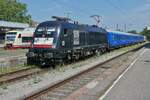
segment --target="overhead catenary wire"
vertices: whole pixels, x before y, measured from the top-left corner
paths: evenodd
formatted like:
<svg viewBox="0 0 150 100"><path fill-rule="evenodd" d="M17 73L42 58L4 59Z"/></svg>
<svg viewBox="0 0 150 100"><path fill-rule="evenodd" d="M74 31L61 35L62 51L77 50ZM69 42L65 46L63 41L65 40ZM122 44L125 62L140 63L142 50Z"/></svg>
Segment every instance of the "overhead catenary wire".
<svg viewBox="0 0 150 100"><path fill-rule="evenodd" d="M80 14L87 16L88 19L89 17L90 16L88 12L90 12L79 7L77 7L73 5L71 5L71 6L66 4L66 3L63 2L58 0L54 0L54 2L59 4L62 5L66 5L64 6L70 9L71 8L78 9L78 11L80 11ZM90 14L93 15L93 14L94 13ZM72 12L71 14L73 14Z"/></svg>
<svg viewBox="0 0 150 100"><path fill-rule="evenodd" d="M134 23L134 17L132 17L132 16L128 14L128 12L122 9L116 5L110 0L106 0L106 4L107 3L113 7L113 8L117 10L117 12L119 12L123 19L125 15L127 19L127 16L130 20L129 19L130 23ZM79 9L77 10L81 12L80 13L84 15L89 17L89 12L88 14L87 10L85 10L79 7L77 7L73 5L68 5L65 1L65 3L62 1L56 0L52 0L56 3L61 5L65 5L63 6L66 7L68 10L68 8L71 9L69 8ZM71 15L69 16L70 18L72 13L73 15L73 12L68 14L66 13L64 14L68 15L66 16ZM91 15L93 15L92 13ZM118 0L118 1L119 1L120 0ZM69 12L70 12L70 11L69 10ZM124 25L125 27L125 24ZM125 28L124 27L124 29L125 29Z"/></svg>
<svg viewBox="0 0 150 100"><path fill-rule="evenodd" d="M132 24L134 22L134 18L130 15L129 16L128 12L115 5L111 0L106 0L109 5L110 5L119 12L122 16L126 16L130 18L129 22L130 21Z"/></svg>
<svg viewBox="0 0 150 100"><path fill-rule="evenodd" d="M56 3L61 5L65 5L63 6L66 7L70 9L70 8L74 8L79 10L79 11L83 13L81 14L89 15L89 13L86 13L86 11L78 7L76 7L73 5L69 6L71 5L68 5L65 3L59 0L52 0Z"/></svg>

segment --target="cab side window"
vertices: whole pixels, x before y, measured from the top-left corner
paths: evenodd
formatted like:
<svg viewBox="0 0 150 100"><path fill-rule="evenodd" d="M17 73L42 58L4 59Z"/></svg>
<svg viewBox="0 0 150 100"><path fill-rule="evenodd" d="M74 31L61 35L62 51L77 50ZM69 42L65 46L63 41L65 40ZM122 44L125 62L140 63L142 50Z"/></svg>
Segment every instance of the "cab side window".
<svg viewBox="0 0 150 100"><path fill-rule="evenodd" d="M68 35L68 29L65 28L64 31L64 37L67 37Z"/></svg>

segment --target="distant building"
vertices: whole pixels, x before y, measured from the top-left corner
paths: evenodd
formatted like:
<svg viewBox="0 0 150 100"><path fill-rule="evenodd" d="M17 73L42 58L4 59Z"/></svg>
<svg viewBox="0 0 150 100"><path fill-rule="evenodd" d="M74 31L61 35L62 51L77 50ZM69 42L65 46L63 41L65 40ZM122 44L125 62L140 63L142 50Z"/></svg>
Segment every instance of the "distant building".
<svg viewBox="0 0 150 100"><path fill-rule="evenodd" d="M23 29L30 26L28 25L30 24L24 23L12 22L4 21L0 21L0 28L10 28L19 29Z"/></svg>
<svg viewBox="0 0 150 100"><path fill-rule="evenodd" d="M148 29L146 30L150 30L150 26L145 27Z"/></svg>

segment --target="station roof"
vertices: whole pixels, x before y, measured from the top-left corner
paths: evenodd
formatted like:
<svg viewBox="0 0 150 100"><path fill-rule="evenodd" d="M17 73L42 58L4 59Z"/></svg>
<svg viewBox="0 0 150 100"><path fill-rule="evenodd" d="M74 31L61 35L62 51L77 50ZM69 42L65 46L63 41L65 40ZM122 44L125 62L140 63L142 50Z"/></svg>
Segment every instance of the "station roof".
<svg viewBox="0 0 150 100"><path fill-rule="evenodd" d="M25 23L12 22L6 21L1 21L0 19L0 27L9 28L25 28L29 27L29 24Z"/></svg>

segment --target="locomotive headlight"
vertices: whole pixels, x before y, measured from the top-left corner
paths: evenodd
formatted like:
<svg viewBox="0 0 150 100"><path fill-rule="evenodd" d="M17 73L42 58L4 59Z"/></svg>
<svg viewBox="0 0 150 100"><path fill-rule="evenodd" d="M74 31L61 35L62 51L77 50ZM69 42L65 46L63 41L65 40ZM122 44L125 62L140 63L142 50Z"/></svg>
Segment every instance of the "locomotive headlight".
<svg viewBox="0 0 150 100"><path fill-rule="evenodd" d="M53 53L47 53L43 55L45 56L43 57L48 58L52 58L53 57Z"/></svg>

